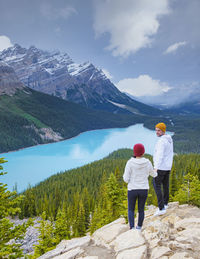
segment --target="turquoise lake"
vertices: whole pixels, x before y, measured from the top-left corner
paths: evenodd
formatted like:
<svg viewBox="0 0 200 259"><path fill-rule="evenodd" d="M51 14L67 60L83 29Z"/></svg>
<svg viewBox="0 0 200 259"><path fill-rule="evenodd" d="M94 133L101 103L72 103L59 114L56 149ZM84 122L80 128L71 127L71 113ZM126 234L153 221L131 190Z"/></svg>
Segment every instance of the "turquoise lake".
<svg viewBox="0 0 200 259"><path fill-rule="evenodd" d="M137 124L126 128L103 129L85 132L73 138L59 142L26 148L18 151L0 154L0 157L4 157L8 162L3 164L4 170L8 172L8 174L1 177L1 180L8 185L8 189L12 190L14 185L17 184L17 190L20 192L27 188L29 184L33 186L43 180L56 173L79 167L86 164L103 158L115 150L122 148L132 148L135 143L143 143L145 147L146 153L153 154L154 146L157 140L155 132L146 128L141 124Z"/></svg>

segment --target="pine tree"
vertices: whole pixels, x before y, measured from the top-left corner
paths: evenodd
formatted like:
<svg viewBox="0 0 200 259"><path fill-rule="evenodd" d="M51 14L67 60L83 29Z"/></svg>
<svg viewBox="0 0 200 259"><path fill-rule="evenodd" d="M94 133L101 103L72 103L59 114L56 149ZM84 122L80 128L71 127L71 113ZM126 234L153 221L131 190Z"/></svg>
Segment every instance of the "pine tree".
<svg viewBox="0 0 200 259"><path fill-rule="evenodd" d="M51 217L49 205L49 200L46 193L45 194L43 199L42 210L42 211L46 213L42 215L45 215L46 216L46 220L50 215Z"/></svg>
<svg viewBox="0 0 200 259"><path fill-rule="evenodd" d="M78 216L79 207L80 197L79 193L78 192L76 193L75 194L73 198L73 202L72 211L71 218L72 226L73 236L78 236L77 226Z"/></svg>
<svg viewBox="0 0 200 259"><path fill-rule="evenodd" d="M101 212L98 206L96 206L94 212L93 211L90 227L90 234L93 234L95 231L96 230L101 227L100 216L100 212Z"/></svg>
<svg viewBox="0 0 200 259"><path fill-rule="evenodd" d="M176 169L173 165L170 175L170 195L173 197L175 193L178 189L178 186L176 173Z"/></svg>
<svg viewBox="0 0 200 259"><path fill-rule="evenodd" d="M25 197L22 202L20 206L21 208L20 218L28 217L32 217L37 215L36 212L36 205L35 196L32 188L31 187L30 185L26 191L25 191L24 195Z"/></svg>
<svg viewBox="0 0 200 259"><path fill-rule="evenodd" d="M87 188L84 188L83 193L82 197L83 195L82 201L83 199L83 203L85 214L85 229L87 230L89 228L90 220L90 205L89 196Z"/></svg>
<svg viewBox="0 0 200 259"><path fill-rule="evenodd" d="M33 222L29 221L28 223L22 225L14 226L14 223L11 222L8 217L13 216L20 212L19 204L23 198L23 196L17 196L17 195L16 191L12 192L8 191L7 189L7 185L2 183L0 183L0 258L18 258L23 256L23 253L21 247L20 249L20 244L16 244L16 241L23 238L28 227ZM3 170L2 164L6 162L3 158L0 158L0 170ZM0 176L1 175L7 174L4 172L0 172ZM15 241L11 243L7 243L12 240L12 241Z"/></svg>
<svg viewBox="0 0 200 259"><path fill-rule="evenodd" d="M58 212L56 217L55 226L55 230L54 230L56 241L58 244L61 240L66 239L70 239L70 227L68 219L66 214L66 210L64 206L63 207L61 210L59 207Z"/></svg>
<svg viewBox="0 0 200 259"><path fill-rule="evenodd" d="M42 217L43 218L39 221L40 225L38 228L40 233L39 238L39 244L35 246L35 248L33 258L37 258L48 251L54 249L57 243L54 232L53 222L46 220L46 216L47 217L45 212L43 212Z"/></svg>
<svg viewBox="0 0 200 259"><path fill-rule="evenodd" d="M93 213L91 222L90 231L91 234L97 229L103 226L104 225L109 223L121 216L123 216L127 217L127 197L125 189L119 187L119 185L115 176L112 172L109 178L108 179L105 183L101 185L100 190L99 197L95 207L94 213Z"/></svg>
<svg viewBox="0 0 200 259"><path fill-rule="evenodd" d="M119 167L116 167L114 174L115 177L119 185L121 183L121 179Z"/></svg>
<svg viewBox="0 0 200 259"><path fill-rule="evenodd" d="M81 200L79 204L78 216L77 218L76 225L77 223L76 228L75 236L84 236L86 234L85 221L85 212L82 200Z"/></svg>
<svg viewBox="0 0 200 259"><path fill-rule="evenodd" d="M121 215L123 211L122 200L123 202L123 194L122 189L120 189L119 185L116 178L112 172L106 184L107 188L108 196L110 204L110 208L111 210L110 212L112 216L111 215L112 220L116 219L117 217L121 216Z"/></svg>
<svg viewBox="0 0 200 259"><path fill-rule="evenodd" d="M197 176L195 176L190 173L189 173L185 176L184 177L184 182L181 186L179 190L175 193L174 199L175 201L179 201L182 204L187 203L200 207L200 181Z"/></svg>

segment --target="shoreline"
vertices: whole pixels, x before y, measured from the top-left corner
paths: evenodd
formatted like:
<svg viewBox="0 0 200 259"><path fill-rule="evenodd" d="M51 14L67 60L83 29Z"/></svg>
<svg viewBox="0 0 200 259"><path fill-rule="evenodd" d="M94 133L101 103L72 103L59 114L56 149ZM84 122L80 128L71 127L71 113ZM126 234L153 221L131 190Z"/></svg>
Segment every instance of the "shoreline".
<svg viewBox="0 0 200 259"><path fill-rule="evenodd" d="M93 131L104 130L115 129L120 128L118 129L126 128L136 125L142 125L143 127L148 129L150 130L152 130L146 127L144 127L144 123L134 123L136 124L132 124L126 127L117 127L109 128L93 129L81 132L74 136L64 139L57 141L46 143L39 144L31 146L21 148L16 150L12 150L7 152L0 153L0 158L1 156L1 155L21 151L25 149L32 148L43 145L47 145L57 143L68 140L75 138L79 136L84 133Z"/></svg>

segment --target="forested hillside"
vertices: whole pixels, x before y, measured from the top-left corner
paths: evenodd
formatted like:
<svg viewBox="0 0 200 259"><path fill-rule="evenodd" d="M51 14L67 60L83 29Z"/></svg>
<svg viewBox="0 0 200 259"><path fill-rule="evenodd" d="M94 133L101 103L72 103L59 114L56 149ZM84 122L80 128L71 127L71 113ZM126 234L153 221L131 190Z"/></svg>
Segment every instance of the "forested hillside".
<svg viewBox="0 0 200 259"><path fill-rule="evenodd" d="M58 140L70 138L77 135L82 132L89 130L106 128L121 127L126 127L142 121L139 115L116 114L100 111L94 111L73 103L65 101L59 98L31 90L27 88L26 91L18 91L14 96L2 95L0 97L0 153L18 149L34 145L56 141ZM49 133L46 138L45 134L46 130Z"/></svg>
<svg viewBox="0 0 200 259"><path fill-rule="evenodd" d="M113 173L120 187L124 187L127 185L123 181L122 177L125 165L127 161L132 155L132 150L128 149L122 149L114 152L107 157L103 159L76 169L70 170L63 173L59 173L50 177L36 186L37 187L30 188L24 193L26 198L22 204L22 212L21 216L28 216L39 215L44 211L46 211L47 217L56 217L57 212L64 204L68 206L74 205L82 200L87 199L90 211L93 211L95 205L102 187ZM177 192L185 182L185 177L195 177L200 180L200 154L180 154L174 156L174 161L171 173L171 200ZM156 198L150 178L150 185L151 187L149 193L148 204L156 204ZM146 155L150 160L152 159L150 155Z"/></svg>
<svg viewBox="0 0 200 259"><path fill-rule="evenodd" d="M174 113L168 114L170 113L166 113L164 118L150 118L149 120L145 120L144 122L144 126L150 129L154 130L156 125L158 121L162 121L166 123L168 132L169 131L174 132L173 140L174 142L174 151L177 153L200 153L200 144L199 131L200 119L200 115L186 115L179 115Z"/></svg>
<svg viewBox="0 0 200 259"><path fill-rule="evenodd" d="M132 155L132 150L128 149L122 149L114 152L105 158L82 167L54 175L32 188L29 188L23 193L24 199L20 201L21 212L19 214L20 218L38 216L42 216L40 228L40 241L35 250L34 259L48 250L53 248L62 240L85 235L87 231L93 232L100 227L116 219L121 216L127 217L127 187L122 178L123 173L126 162ZM178 201L181 203L188 203L200 207L200 154L180 154L174 156L174 162L170 177L170 201ZM149 178L150 188L148 196L147 205L153 204L157 206L156 196L152 184L152 177ZM152 159L150 155L145 156Z"/></svg>

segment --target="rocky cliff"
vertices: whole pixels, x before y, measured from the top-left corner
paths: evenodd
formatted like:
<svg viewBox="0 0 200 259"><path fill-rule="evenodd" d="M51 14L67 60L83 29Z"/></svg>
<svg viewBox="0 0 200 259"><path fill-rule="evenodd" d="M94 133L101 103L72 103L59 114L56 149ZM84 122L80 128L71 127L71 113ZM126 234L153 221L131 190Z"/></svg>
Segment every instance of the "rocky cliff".
<svg viewBox="0 0 200 259"><path fill-rule="evenodd" d="M6 63L0 61L0 95L5 94L10 95L10 96L14 94L18 89L23 89L24 87L15 73L14 69L6 64Z"/></svg>
<svg viewBox="0 0 200 259"><path fill-rule="evenodd" d="M101 69L96 68L91 62L85 62L82 64L77 64L69 57L67 53L62 53L58 51L44 51L32 46L28 49L24 48L17 44L13 46L1 52L0 53L0 60L6 63L14 69L21 82L25 85L35 90L59 97L66 100L81 104L87 107L114 112L144 114L161 114L158 110L133 100L123 93L118 90L115 86L106 76Z"/></svg>
<svg viewBox="0 0 200 259"><path fill-rule="evenodd" d="M200 251L200 210L199 208L187 205L180 205L176 202L169 204L169 208L167 209L167 213L161 216L154 216L157 207L149 206L145 213L145 218L142 231L134 230L130 230L124 219L121 218L97 230L92 236L88 235L81 238L75 238L71 240L64 240L53 250L48 252L40 257L40 259L48 259L52 258L61 259L125 259L177 259L190 258L198 259Z"/></svg>

